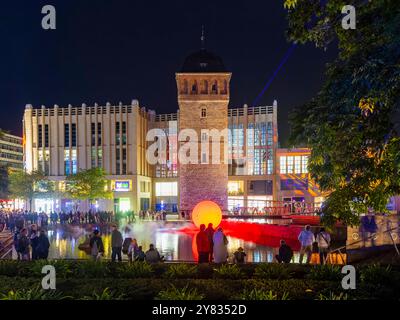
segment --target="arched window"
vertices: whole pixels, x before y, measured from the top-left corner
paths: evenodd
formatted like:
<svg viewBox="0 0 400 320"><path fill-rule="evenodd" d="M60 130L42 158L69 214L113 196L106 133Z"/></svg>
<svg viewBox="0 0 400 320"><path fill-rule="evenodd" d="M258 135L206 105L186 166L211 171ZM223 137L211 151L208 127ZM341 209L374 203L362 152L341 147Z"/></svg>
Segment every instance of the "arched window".
<svg viewBox="0 0 400 320"><path fill-rule="evenodd" d="M211 88L211 94L218 94L218 85L217 80L214 80Z"/></svg>
<svg viewBox="0 0 400 320"><path fill-rule="evenodd" d="M208 81L206 80L204 80L202 84L202 87L201 94L208 94Z"/></svg>
<svg viewBox="0 0 400 320"><path fill-rule="evenodd" d="M184 78L183 82L181 94L188 94L188 81L185 79Z"/></svg>
<svg viewBox="0 0 400 320"><path fill-rule="evenodd" d="M223 85L223 89L221 93L222 94L227 94L228 92L228 87L227 80L224 80Z"/></svg>
<svg viewBox="0 0 400 320"><path fill-rule="evenodd" d="M197 94L198 92L198 85L196 79L192 85L191 92L191 94Z"/></svg>

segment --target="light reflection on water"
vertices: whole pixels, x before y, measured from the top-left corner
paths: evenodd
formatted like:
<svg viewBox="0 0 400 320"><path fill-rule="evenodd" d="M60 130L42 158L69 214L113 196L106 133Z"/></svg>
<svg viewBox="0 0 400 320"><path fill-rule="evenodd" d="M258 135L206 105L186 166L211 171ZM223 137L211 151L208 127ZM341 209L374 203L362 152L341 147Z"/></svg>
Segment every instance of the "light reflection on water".
<svg viewBox="0 0 400 320"><path fill-rule="evenodd" d="M142 246L144 251L148 250L150 244L153 243L166 260L194 261L192 249L193 235L178 232L181 228L189 226L189 223L175 222L141 222L127 226L120 227L123 237L137 238L138 244ZM78 248L93 231L93 227L84 228L80 226L64 225L66 226L58 226L56 229L47 231L51 245L49 255L49 259L86 259L90 257L83 251ZM247 255L247 262L271 262L278 249L261 245L248 241L228 236L228 251L231 258L238 247L242 247ZM105 258L110 258L111 254L111 237L109 228L102 228L101 231L105 252ZM298 260L298 256L295 252L295 261ZM127 255L123 255L123 259L127 259Z"/></svg>

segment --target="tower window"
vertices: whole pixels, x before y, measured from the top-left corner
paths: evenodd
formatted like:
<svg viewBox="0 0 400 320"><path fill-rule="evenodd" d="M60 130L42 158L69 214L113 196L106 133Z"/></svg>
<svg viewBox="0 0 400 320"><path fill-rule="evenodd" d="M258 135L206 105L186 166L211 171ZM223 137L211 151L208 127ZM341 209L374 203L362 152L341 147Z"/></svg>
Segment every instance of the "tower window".
<svg viewBox="0 0 400 320"><path fill-rule="evenodd" d="M181 94L188 94L188 82L185 78L185 80L183 80L183 84Z"/></svg>
<svg viewBox="0 0 400 320"><path fill-rule="evenodd" d="M207 114L207 112L206 108L202 108L201 111L201 118L206 118Z"/></svg>
<svg viewBox="0 0 400 320"><path fill-rule="evenodd" d="M216 80L215 80L212 85L211 92L213 94L218 94L218 85Z"/></svg>
<svg viewBox="0 0 400 320"><path fill-rule="evenodd" d="M193 81L195 82L193 83L191 93L193 94L197 94L198 92L198 88L197 81Z"/></svg>

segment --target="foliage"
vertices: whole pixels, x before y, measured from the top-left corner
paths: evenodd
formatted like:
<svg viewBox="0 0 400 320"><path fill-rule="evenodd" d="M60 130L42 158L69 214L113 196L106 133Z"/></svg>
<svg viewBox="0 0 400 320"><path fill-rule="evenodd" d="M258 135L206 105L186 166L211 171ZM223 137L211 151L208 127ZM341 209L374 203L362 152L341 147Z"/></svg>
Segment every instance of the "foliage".
<svg viewBox="0 0 400 320"><path fill-rule="evenodd" d="M342 292L338 294L333 293L335 292L331 292L327 295L320 294L317 300L348 300L348 295Z"/></svg>
<svg viewBox="0 0 400 320"><path fill-rule="evenodd" d="M239 267L235 264L231 265L227 264L224 264L219 267L220 268L216 268L215 267L214 272L217 278L230 279L237 279L243 277L243 273Z"/></svg>
<svg viewBox="0 0 400 320"><path fill-rule="evenodd" d="M270 279L289 279L292 277L293 273L289 270L289 266L288 265L271 263L261 263L256 266L254 275L259 278Z"/></svg>
<svg viewBox="0 0 400 320"><path fill-rule="evenodd" d="M398 122L400 114L400 65L398 61L400 42L400 8L396 0L352 1L356 8L357 23L355 30L345 30L341 24L343 16L341 10L346 3L340 0L314 0L310 1L296 0L286 0L285 5L288 10L288 25L287 36L290 41L302 43L312 42L318 47L326 49L337 43L339 48L338 57L327 66L325 81L320 92L312 101L295 109L290 118L292 130L290 142L307 146L312 150L309 165L310 174L322 191L330 193L323 209L323 224L332 224L338 219L353 225L359 223L358 215L365 212L370 208L378 212L384 212L390 197L400 193L400 143Z"/></svg>
<svg viewBox="0 0 400 320"><path fill-rule="evenodd" d="M193 278L194 276L197 272L197 268L195 265L181 264L171 264L168 269L164 274L165 277L168 278L176 279L181 278Z"/></svg>
<svg viewBox="0 0 400 320"><path fill-rule="evenodd" d="M152 276L152 275L154 271L151 265L146 262L135 262L131 263L128 263L120 264L116 271L119 277L124 278L140 278L138 277L146 278Z"/></svg>
<svg viewBox="0 0 400 320"><path fill-rule="evenodd" d="M27 172L19 170L10 171L9 180L9 189L11 196L15 198L26 199L30 202L30 208L32 208L32 200L35 198L50 198L54 193L54 182L49 180L42 172L38 171Z"/></svg>
<svg viewBox="0 0 400 320"><path fill-rule="evenodd" d="M289 295L286 291L283 295L279 297L278 298L278 294L274 293L272 290L266 291L261 290L254 288L256 289L248 290L246 289L240 294L239 299L244 300L291 300L289 299Z"/></svg>
<svg viewBox="0 0 400 320"><path fill-rule="evenodd" d="M341 269L340 267L335 265L326 264L324 265L318 265L311 268L310 272L307 276L309 279L316 280L339 281L342 279Z"/></svg>
<svg viewBox="0 0 400 320"><path fill-rule="evenodd" d="M54 266L56 273L57 278L66 278L74 273L71 267L71 264L63 260L57 260L53 261L49 260L36 260L31 262L33 263L30 265L29 272L33 275L38 275L36 276L41 277L43 276L42 272L42 268L47 265L51 265Z"/></svg>
<svg viewBox="0 0 400 320"><path fill-rule="evenodd" d="M106 288L99 294L94 291L93 291L92 295L83 297L82 300L123 300L124 296L123 294L117 294L116 292L112 291L108 288Z"/></svg>
<svg viewBox="0 0 400 320"><path fill-rule="evenodd" d="M105 263L100 261L86 260L88 261L83 261L77 264L76 271L75 270L77 277L88 278L99 278L106 277L109 273L108 267L107 263Z"/></svg>
<svg viewBox="0 0 400 320"><path fill-rule="evenodd" d="M393 271L392 273L392 269L391 266L388 266L384 267L378 264L372 264L374 265L369 265L365 267L361 270L360 279L362 283L370 285L383 285L383 286L391 283L391 282L395 280L395 275Z"/></svg>
<svg viewBox="0 0 400 320"><path fill-rule="evenodd" d="M112 192L107 190L107 186L108 182L105 176L106 176L105 171L101 168L91 168L93 169L82 170L75 174L67 176L66 181L66 192L67 196L73 199L78 200L84 200L88 199L90 202L96 199L108 199L112 198Z"/></svg>
<svg viewBox="0 0 400 320"><path fill-rule="evenodd" d="M201 300L205 297L204 296L198 293L197 289L189 289L188 285L183 288L177 288L173 285L171 285L171 288L166 290L160 291L156 298L156 300Z"/></svg>
<svg viewBox="0 0 400 320"><path fill-rule="evenodd" d="M69 297L64 297L60 291L52 290L44 290L39 286L29 289L11 290L6 293L0 293L0 300L58 300L67 298Z"/></svg>
<svg viewBox="0 0 400 320"><path fill-rule="evenodd" d="M9 195L9 169L6 167L8 166L0 165L0 199L8 199Z"/></svg>

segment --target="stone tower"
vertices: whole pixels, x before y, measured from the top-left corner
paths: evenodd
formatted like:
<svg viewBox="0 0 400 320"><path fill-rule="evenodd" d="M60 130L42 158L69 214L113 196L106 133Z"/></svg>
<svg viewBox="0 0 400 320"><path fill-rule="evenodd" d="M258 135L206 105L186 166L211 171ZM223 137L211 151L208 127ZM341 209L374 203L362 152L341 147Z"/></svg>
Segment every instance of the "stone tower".
<svg viewBox="0 0 400 320"><path fill-rule="evenodd" d="M231 73L227 71L221 58L208 51L204 47L204 37L202 37L203 44L202 49L187 56L181 69L176 75L179 110L179 130L191 129L196 131L198 144L197 163L184 164L179 161L179 186L180 210L190 213L198 202L205 200L215 201L223 210L227 210L228 163L224 159L224 138L220 139L214 146L220 149L220 164L214 164L212 152L211 137L203 131L215 129L222 131L228 129L228 106L230 93L229 88ZM201 140L208 141L209 151L205 153L200 144ZM181 137L178 142L180 149L187 142L187 138Z"/></svg>

